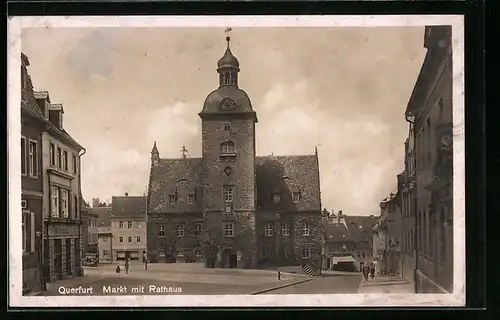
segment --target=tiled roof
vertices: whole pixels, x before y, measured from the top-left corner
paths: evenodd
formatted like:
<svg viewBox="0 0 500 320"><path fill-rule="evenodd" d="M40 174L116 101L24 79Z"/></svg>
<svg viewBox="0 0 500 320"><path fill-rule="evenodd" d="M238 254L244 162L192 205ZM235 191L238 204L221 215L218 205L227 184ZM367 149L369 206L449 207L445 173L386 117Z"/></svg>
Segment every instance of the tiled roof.
<svg viewBox="0 0 500 320"><path fill-rule="evenodd" d="M145 216L146 208L146 196L123 196L117 197L113 196L112 199L112 213L113 217L132 217Z"/></svg>
<svg viewBox="0 0 500 320"><path fill-rule="evenodd" d="M98 227L111 227L111 220L112 208L110 207L94 207L89 210L89 211L98 216Z"/></svg>
<svg viewBox="0 0 500 320"><path fill-rule="evenodd" d="M257 193L258 197L257 202L259 210L307 211L321 211L318 159L316 155L308 155L306 156L280 156L256 157ZM192 193L201 195L203 185L201 176L203 162L202 158L187 158L185 159L160 159L158 165L152 166L150 178L148 211L162 213L201 212L201 202L197 201L193 204L188 204L187 199L183 199L187 194ZM281 202L277 204L272 202L272 193L280 193ZM169 204L169 195L178 195L176 204ZM298 203L293 202L293 195L296 191L302 197Z"/></svg>
<svg viewBox="0 0 500 320"><path fill-rule="evenodd" d="M265 210L306 211L321 211L319 168L318 163L318 159L316 155L299 155L297 156L276 156L256 157L257 189L257 193L258 197L257 201L258 209ZM272 193L280 193L281 201L277 204L273 203L272 198ZM293 200L293 193L300 193L300 201L295 204Z"/></svg>
<svg viewBox="0 0 500 320"><path fill-rule="evenodd" d="M373 234L373 230L372 230L376 223L379 217L377 216L344 216L347 225L349 229L349 234L352 241L357 242L362 242L371 239Z"/></svg>
<svg viewBox="0 0 500 320"><path fill-rule="evenodd" d="M325 235L326 241L346 242L352 240L350 239L349 238L349 233L344 224L342 223L335 223L330 219L322 219L323 228Z"/></svg>
<svg viewBox="0 0 500 320"><path fill-rule="evenodd" d="M201 195L201 182L202 162L202 158L184 158L180 159L160 159L158 165L152 167L150 178L148 212L167 212L172 213L195 212L201 212L200 200L192 204L188 204L187 199L183 199L188 193L192 193ZM169 204L169 195L174 195L176 194L179 200L174 204Z"/></svg>

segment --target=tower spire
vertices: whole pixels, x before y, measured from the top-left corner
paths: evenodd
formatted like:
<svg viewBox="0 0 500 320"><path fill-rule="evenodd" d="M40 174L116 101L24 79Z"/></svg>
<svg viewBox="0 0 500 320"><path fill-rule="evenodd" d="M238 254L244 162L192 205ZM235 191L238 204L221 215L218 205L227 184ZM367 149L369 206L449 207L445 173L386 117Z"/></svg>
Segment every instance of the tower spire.
<svg viewBox="0 0 500 320"><path fill-rule="evenodd" d="M239 62L237 58L232 54L230 47L230 43L231 39L229 34L232 30L231 26L225 29L227 45L226 51L221 59L219 59L217 66L218 66L217 71L219 75L220 86L238 86L238 72L240 71L239 66Z"/></svg>
<svg viewBox="0 0 500 320"><path fill-rule="evenodd" d="M158 164L159 158L160 160L159 154L158 147L157 149L156 141L154 141L154 144L151 153L151 158L153 165Z"/></svg>

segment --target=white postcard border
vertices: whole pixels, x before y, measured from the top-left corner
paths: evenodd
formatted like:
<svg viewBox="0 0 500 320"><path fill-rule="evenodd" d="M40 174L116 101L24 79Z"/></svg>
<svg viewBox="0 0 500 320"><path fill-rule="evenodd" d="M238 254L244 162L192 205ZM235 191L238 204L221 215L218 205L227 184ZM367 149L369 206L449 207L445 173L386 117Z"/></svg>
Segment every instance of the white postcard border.
<svg viewBox="0 0 500 320"><path fill-rule="evenodd" d="M465 119L464 106L464 17L457 15L383 15L373 16L351 15L333 16L317 16L132 16L8 17L8 151L9 183L8 187L9 211L9 303L11 307L119 307L201 307L205 306L218 307L275 307L284 306L307 307L404 306L465 306L465 166L464 123ZM427 25L452 25L453 41L453 95L454 197L454 293L450 294L316 294L294 295L181 295L159 296L58 296L42 297L22 295L22 254L21 233L17 226L21 226L21 210L20 147L19 140L21 129L19 101L21 100L20 80L21 34L22 28L91 27L257 27L361 27L424 26Z"/></svg>

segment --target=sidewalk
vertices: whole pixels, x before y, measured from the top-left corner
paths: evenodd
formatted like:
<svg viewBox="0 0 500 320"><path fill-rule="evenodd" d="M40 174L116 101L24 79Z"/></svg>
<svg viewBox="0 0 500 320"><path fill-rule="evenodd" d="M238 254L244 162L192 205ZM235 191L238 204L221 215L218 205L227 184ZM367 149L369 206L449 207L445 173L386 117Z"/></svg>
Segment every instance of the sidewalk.
<svg viewBox="0 0 500 320"><path fill-rule="evenodd" d="M404 279L399 278L395 277L383 276L377 276L373 279L366 280L363 278L359 286L358 290L358 294L381 294L379 293L388 294L411 294L415 293L414 288L414 284Z"/></svg>

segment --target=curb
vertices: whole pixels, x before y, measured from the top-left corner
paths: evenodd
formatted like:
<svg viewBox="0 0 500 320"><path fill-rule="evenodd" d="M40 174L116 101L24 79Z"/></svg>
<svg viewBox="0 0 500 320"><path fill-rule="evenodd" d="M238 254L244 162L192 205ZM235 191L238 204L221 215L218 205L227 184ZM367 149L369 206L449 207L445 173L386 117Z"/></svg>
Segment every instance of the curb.
<svg viewBox="0 0 500 320"><path fill-rule="evenodd" d="M250 293L249 295L255 295L264 293L280 289L303 283L314 280L314 278L307 278L309 279L302 280L284 285L282 285L274 287L267 289L254 292Z"/></svg>

